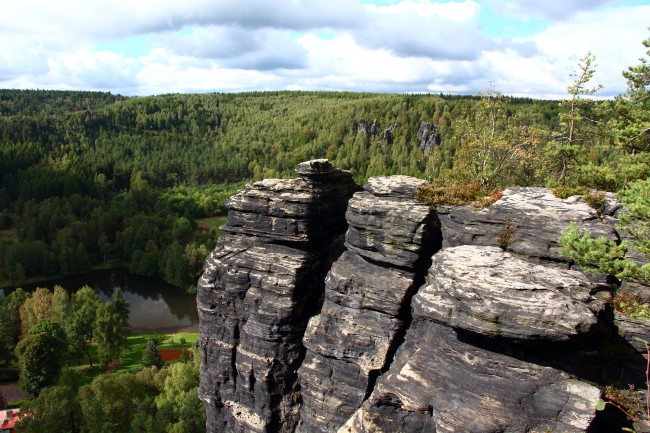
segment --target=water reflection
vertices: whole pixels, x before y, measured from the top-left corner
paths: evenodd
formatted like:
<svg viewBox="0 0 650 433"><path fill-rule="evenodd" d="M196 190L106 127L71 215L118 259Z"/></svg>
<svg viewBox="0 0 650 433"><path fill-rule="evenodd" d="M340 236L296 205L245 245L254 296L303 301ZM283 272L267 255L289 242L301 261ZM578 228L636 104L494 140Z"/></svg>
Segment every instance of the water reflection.
<svg viewBox="0 0 650 433"><path fill-rule="evenodd" d="M22 285L23 289L31 291L39 287L45 287L52 290L55 285L59 285L71 292L75 292L85 285L92 287L104 300L110 299L114 291L118 286L122 289L125 298L130 304L130 312L129 323L132 330L142 331L157 330L187 330L198 331L198 319L195 296L185 293L183 289L171 285L159 278L138 276L130 274L125 270L119 269L96 271L83 275L58 279L32 284ZM4 289L5 294L9 293L12 289Z"/></svg>

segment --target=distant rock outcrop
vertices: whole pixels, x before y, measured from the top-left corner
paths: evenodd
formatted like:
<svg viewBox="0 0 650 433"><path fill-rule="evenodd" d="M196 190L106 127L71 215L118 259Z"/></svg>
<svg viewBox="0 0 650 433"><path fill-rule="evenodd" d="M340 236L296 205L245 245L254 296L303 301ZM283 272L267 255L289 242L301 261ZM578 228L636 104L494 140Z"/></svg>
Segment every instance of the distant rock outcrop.
<svg viewBox="0 0 650 433"><path fill-rule="evenodd" d="M378 129L378 125L377 120L373 120L370 130L370 139L373 140L376 138L377 133Z"/></svg>
<svg viewBox="0 0 650 433"><path fill-rule="evenodd" d="M611 279L588 278L558 251L557 239L571 221L595 235L619 240L612 215L620 211L613 197L602 216L576 198L561 200L544 188L515 188L504 191L502 198L483 210L468 206L440 206L435 211L415 200L415 192L424 182L407 176L373 177L359 190L349 174L333 167L323 159L298 165L298 180L266 180L249 185L226 202L230 210L225 232L207 261L198 288L202 356L200 396L206 407L208 432L300 432L304 433L399 432L606 432L620 430L626 421L595 410L604 385L645 384L646 346L640 341L650 336L650 321L631 318L612 311L609 301L616 289Z"/></svg>
<svg viewBox="0 0 650 433"><path fill-rule="evenodd" d="M396 129L396 125L390 125L385 129L383 134L382 141L387 144L392 144L393 142L393 131L395 127Z"/></svg>
<svg viewBox="0 0 650 433"><path fill-rule="evenodd" d="M437 127L433 124L426 121L422 121L418 131L417 136L420 140L420 144L419 147L422 152L424 152L428 149L433 149L435 146L440 144L441 140L440 134Z"/></svg>
<svg viewBox="0 0 650 433"><path fill-rule="evenodd" d="M356 132L359 133L367 133L368 127L368 122L364 119L360 119L357 123L357 128Z"/></svg>

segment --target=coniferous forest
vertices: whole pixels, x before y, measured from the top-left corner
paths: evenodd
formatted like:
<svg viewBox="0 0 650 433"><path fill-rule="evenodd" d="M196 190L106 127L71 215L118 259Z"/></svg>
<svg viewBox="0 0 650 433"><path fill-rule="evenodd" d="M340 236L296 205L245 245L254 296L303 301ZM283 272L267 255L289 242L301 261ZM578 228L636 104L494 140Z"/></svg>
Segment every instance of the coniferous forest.
<svg viewBox="0 0 650 433"><path fill-rule="evenodd" d="M6 285L17 285L31 277L81 273L105 264L121 264L140 275L159 275L182 288L192 284L214 242L214 233L196 230L196 220L224 212L224 199L245 182L268 177L292 177L295 164L311 158L328 158L339 167L351 170L359 182L372 175L406 174L431 180L477 182L494 187L517 185L580 186L614 191L634 180L648 177L648 137L631 138L620 111L628 105L628 99L595 101L575 95L575 101L550 101L505 97L492 89L479 96L365 94L308 92L172 95L127 98L106 93L0 90L0 274Z"/></svg>

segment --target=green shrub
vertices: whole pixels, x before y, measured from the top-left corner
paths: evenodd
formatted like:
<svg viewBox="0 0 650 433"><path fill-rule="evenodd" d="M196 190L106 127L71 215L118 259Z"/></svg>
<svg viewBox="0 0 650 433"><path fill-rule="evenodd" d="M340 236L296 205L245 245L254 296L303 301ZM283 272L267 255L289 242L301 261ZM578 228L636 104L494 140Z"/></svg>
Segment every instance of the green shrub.
<svg viewBox="0 0 650 433"><path fill-rule="evenodd" d="M634 318L639 318L650 319L650 309L647 303L644 303L641 298L628 292L622 291L612 301L612 307L618 312Z"/></svg>
<svg viewBox="0 0 650 433"><path fill-rule="evenodd" d="M588 191L586 187L578 186L580 187L561 186L557 186L559 187L552 188L552 191L555 196L562 199L565 199L572 196L579 195L585 195Z"/></svg>
<svg viewBox="0 0 650 433"><path fill-rule="evenodd" d="M582 200L584 202L591 207L596 210L599 216L604 212L605 206L605 192L601 191L590 191L583 195Z"/></svg>
<svg viewBox="0 0 650 433"><path fill-rule="evenodd" d="M625 260L625 255L627 251L627 242L623 241L620 245L604 237L593 238L588 231L581 233L576 224L573 221L562 233L558 240L561 255L572 260L581 266L586 273L593 275L603 273L616 276L620 280L627 280L634 279L638 271L636 265L629 261Z"/></svg>

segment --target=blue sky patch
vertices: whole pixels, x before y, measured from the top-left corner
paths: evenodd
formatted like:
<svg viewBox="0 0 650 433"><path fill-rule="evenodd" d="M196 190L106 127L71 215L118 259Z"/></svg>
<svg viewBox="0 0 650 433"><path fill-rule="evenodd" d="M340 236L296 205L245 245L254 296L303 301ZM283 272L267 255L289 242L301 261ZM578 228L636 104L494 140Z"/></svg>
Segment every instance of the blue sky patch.
<svg viewBox="0 0 650 433"><path fill-rule="evenodd" d="M140 57L149 54L153 47L150 41L150 35L146 34L141 35L134 35L94 44L97 50L111 51L118 54L122 54L127 57Z"/></svg>
<svg viewBox="0 0 650 433"><path fill-rule="evenodd" d="M500 15L492 8L482 3L479 18L479 23L485 35L492 38L499 37L517 38L530 36L542 31L547 27L549 23L543 19L531 17L527 19L522 19Z"/></svg>

